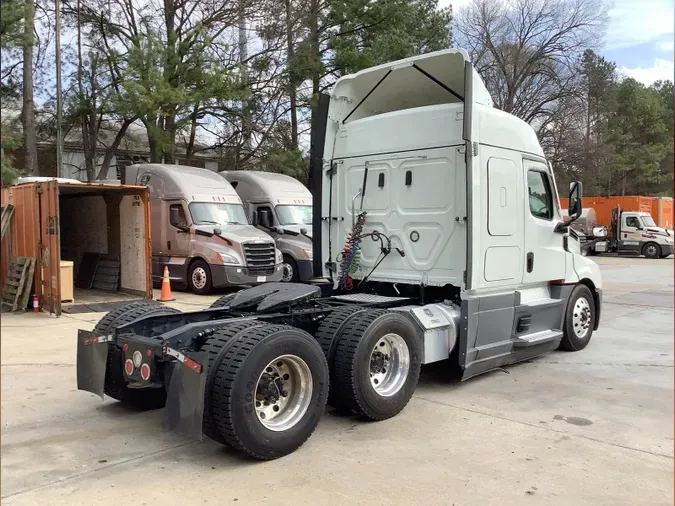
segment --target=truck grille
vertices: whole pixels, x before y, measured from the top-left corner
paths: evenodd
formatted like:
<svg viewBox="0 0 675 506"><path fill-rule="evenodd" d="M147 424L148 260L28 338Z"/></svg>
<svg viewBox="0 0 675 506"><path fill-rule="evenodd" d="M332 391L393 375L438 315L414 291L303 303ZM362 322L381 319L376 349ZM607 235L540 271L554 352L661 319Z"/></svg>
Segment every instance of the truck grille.
<svg viewBox="0 0 675 506"><path fill-rule="evenodd" d="M275 263L275 248L274 243L248 243L243 245L244 253L249 274L252 275L270 275L274 273Z"/></svg>

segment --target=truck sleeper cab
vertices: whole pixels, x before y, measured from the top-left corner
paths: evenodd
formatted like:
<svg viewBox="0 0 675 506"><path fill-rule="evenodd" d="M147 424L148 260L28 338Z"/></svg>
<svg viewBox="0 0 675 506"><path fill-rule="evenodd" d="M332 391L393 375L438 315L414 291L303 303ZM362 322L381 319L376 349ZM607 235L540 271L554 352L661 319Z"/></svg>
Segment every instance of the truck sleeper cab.
<svg viewBox="0 0 675 506"><path fill-rule="evenodd" d="M312 225L312 194L302 183L288 175L258 171L243 170L219 172L233 187L243 202L252 224L275 239L276 245L283 255L283 274L281 280L287 282L305 282L313 277L312 264L312 238L308 231Z"/></svg>
<svg viewBox="0 0 675 506"><path fill-rule="evenodd" d="M313 134L310 185L313 196L313 267L323 284L269 283L219 298L208 310L180 313L158 305L128 306L106 316L92 332L78 331L78 388L145 406L165 405L165 427L199 437L203 434L259 459L278 458L299 448L314 431L326 403L375 421L390 418L405 408L416 387L422 365L442 361L458 368L463 379L560 348L575 352L586 347L600 322L602 283L598 266L582 256L560 215L555 179L530 125L496 109L464 51L445 50L375 67L340 79L329 96L321 95ZM574 220L581 215L582 185L575 181L570 188L569 214Z"/></svg>
<svg viewBox="0 0 675 506"><path fill-rule="evenodd" d="M270 236L250 225L241 201L232 187L221 177L209 170L184 166L156 164L131 165L125 169L125 180L148 187L151 201L152 259L153 283L158 284L162 279L164 267L168 267L171 285L186 288L198 294L208 293L215 288L280 280L282 273L282 257Z"/></svg>

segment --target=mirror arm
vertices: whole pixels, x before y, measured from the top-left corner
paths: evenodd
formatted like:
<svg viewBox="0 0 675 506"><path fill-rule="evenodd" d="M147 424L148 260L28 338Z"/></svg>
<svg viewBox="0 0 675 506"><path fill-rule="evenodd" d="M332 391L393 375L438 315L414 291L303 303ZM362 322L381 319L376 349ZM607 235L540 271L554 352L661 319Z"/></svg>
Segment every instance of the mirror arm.
<svg viewBox="0 0 675 506"><path fill-rule="evenodd" d="M231 240L224 236L223 235L214 233L214 235L215 235L224 241L230 246L233 246L233 244Z"/></svg>

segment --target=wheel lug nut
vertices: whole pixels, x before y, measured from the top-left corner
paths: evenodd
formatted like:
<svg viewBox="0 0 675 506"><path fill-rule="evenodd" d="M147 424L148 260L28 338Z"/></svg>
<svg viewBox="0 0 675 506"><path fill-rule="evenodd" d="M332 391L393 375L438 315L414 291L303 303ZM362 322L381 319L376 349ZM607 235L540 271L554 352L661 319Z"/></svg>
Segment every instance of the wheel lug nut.
<svg viewBox="0 0 675 506"><path fill-rule="evenodd" d="M284 390L284 391L281 392L282 397L286 397L288 396L288 392Z"/></svg>
<svg viewBox="0 0 675 506"><path fill-rule="evenodd" d="M260 417L263 419L267 418L266 417L265 413L263 412L264 413L260 413Z"/></svg>
<svg viewBox="0 0 675 506"><path fill-rule="evenodd" d="M256 407L260 407L261 405L260 401L256 401Z"/></svg>
<svg viewBox="0 0 675 506"><path fill-rule="evenodd" d="M288 380L290 378L289 374L284 374L283 377L284 380Z"/></svg>
<svg viewBox="0 0 675 506"><path fill-rule="evenodd" d="M273 410L274 412L278 412L280 408L279 407L278 405L274 405L273 408Z"/></svg>

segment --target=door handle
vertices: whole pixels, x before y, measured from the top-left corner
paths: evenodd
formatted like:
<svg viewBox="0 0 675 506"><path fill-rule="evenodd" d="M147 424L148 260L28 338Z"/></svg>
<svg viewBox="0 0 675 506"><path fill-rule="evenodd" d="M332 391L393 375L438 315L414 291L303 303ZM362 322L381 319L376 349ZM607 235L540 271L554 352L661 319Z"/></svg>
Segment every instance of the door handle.
<svg viewBox="0 0 675 506"><path fill-rule="evenodd" d="M532 272L534 264L534 253L532 252L528 252L526 257L527 259L527 272L530 273Z"/></svg>
<svg viewBox="0 0 675 506"><path fill-rule="evenodd" d="M167 241L167 247L170 252L171 249L171 241Z"/></svg>

